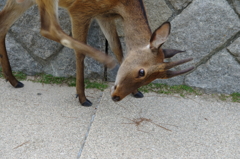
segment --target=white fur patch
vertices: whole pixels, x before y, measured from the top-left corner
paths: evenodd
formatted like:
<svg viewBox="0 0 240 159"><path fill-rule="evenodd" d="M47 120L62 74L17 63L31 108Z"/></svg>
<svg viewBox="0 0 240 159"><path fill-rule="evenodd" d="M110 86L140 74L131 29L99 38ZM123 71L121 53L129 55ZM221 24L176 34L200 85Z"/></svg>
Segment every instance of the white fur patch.
<svg viewBox="0 0 240 159"><path fill-rule="evenodd" d="M150 48L150 44L146 45L148 46L143 47L142 51L143 50L151 49Z"/></svg>
<svg viewBox="0 0 240 159"><path fill-rule="evenodd" d="M71 48L71 42L70 41L66 39L62 39L61 42L61 44L67 47Z"/></svg>

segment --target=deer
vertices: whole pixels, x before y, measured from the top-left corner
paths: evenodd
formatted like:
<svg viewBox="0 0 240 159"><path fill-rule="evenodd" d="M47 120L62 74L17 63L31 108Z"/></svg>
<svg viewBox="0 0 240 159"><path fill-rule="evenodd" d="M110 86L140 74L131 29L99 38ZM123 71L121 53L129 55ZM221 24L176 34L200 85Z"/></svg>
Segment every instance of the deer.
<svg viewBox="0 0 240 159"><path fill-rule="evenodd" d="M25 85L17 80L12 73L5 45L5 38L9 29L20 16L29 8L34 5L37 5L39 10L41 23L40 32L42 36L55 41L69 48L74 49L76 57L76 93L81 105L87 107L92 105L92 102L87 99L85 94L84 77L84 57L88 56L100 62L109 68L114 68L116 64L114 58L86 44L87 34L90 23L94 19L97 21L102 31L108 42L111 49L114 53L120 65L115 82L110 91L111 97L114 102L118 102L131 93L135 98L142 98L143 94L137 89L140 87L149 83L158 78L165 79L184 74L193 71L194 67L178 71L171 71L170 69L178 65L191 61L191 58L173 62L165 62L164 60L184 51L172 49L162 49L161 47L167 39L170 33L171 27L170 22L165 22L152 33L149 25L145 8L142 0L7 0L6 5L0 13L0 61L5 79L15 88L21 88ZM71 20L72 28L72 37L66 34L60 27L58 17L58 7L65 8L68 12ZM123 53L117 30L115 20L118 18L122 19L124 30L127 52L124 58Z"/></svg>

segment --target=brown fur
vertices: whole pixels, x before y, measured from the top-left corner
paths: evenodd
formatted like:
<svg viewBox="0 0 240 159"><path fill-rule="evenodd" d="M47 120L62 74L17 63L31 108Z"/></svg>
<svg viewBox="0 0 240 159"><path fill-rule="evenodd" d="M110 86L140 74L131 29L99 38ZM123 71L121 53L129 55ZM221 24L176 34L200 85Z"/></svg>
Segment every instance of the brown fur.
<svg viewBox="0 0 240 159"><path fill-rule="evenodd" d="M159 68L158 64L163 63L164 57L163 51L157 47L151 50L147 49L143 50L142 48L147 46L152 38L150 29L142 0L8 0L4 8L0 13L0 60L3 70L5 78L16 88L19 84L19 83L12 73L6 51L5 42L5 37L9 28L29 7L36 3L38 6L41 17L41 34L47 38L59 42L65 46L75 50L77 70L77 95L78 93L80 103L84 105L87 101L84 91L84 64L83 64L85 55L89 56L104 64L109 67L113 67L115 63L113 59L105 54L87 45L86 44L87 33L91 20L95 18L98 22L102 30L118 60L122 64L118 73L115 85L116 89L112 91L112 96L119 96L121 99L131 92L137 93L137 88L157 78L161 78L158 68ZM71 17L73 38L69 36L60 28L58 21L57 11L58 5L68 10L70 17ZM128 54L124 61L121 47L114 20L116 18L122 18L124 25L124 30ZM148 78L143 80L140 78L136 78L138 72L140 68L145 68L147 71ZM160 33L160 34L168 32L168 26L164 26ZM168 78L170 77L164 69L163 69L161 74L165 74L163 78ZM150 72L154 70L156 72Z"/></svg>

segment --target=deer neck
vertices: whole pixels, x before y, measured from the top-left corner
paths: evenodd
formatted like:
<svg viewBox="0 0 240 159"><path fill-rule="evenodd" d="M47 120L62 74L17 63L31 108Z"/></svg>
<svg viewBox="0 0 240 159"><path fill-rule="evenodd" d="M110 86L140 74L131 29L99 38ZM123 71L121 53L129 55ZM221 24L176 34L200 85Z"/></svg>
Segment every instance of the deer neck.
<svg viewBox="0 0 240 159"><path fill-rule="evenodd" d="M150 44L149 43L151 36L151 30L149 26L147 18L144 7L142 3L142 1L134 1L133 3L135 2L135 4L128 4L131 6L135 6L128 9L126 6L125 9L122 13L124 28L125 39L127 50L127 52L131 52L133 50L137 50L141 48L145 47Z"/></svg>

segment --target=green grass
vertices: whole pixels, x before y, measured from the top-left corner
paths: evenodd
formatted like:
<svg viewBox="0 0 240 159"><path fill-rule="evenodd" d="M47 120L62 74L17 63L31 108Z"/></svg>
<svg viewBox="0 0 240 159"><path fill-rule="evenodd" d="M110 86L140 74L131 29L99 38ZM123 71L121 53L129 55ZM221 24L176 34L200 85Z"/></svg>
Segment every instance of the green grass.
<svg viewBox="0 0 240 159"><path fill-rule="evenodd" d="M191 87L185 85L181 85L169 86L165 84L151 83L147 85L140 88L139 90L146 93L150 92L154 92L160 94L178 94L182 97L184 97L187 95L200 95L202 94L201 91L198 90ZM229 98L232 102L236 102L240 103L240 93L235 93L228 95L223 94L217 95L219 96L213 95L213 97L217 97L222 101L229 101Z"/></svg>
<svg viewBox="0 0 240 159"><path fill-rule="evenodd" d="M201 91L185 85L181 85L169 86L165 84L153 83L149 84L138 89L144 93L153 92L160 94L178 94L183 97L187 95L202 95ZM42 83L47 84L66 84L71 87L75 87L76 85L76 78L74 77L55 77L51 75L43 74L38 74L33 77L35 78L30 80L30 81ZM104 82L100 82L94 81L87 79L85 79L85 88L90 89L90 88L94 88L98 89L102 91L106 89L108 86L108 84ZM240 93L234 93L230 95L226 95L222 94L218 96L219 99L223 101L227 101L229 98L232 102L236 102L240 103ZM13 72L14 76L19 80L25 80L27 79L27 75L21 72ZM1 66L0 69L0 78L4 78Z"/></svg>
<svg viewBox="0 0 240 159"><path fill-rule="evenodd" d="M202 94L201 91L198 90L191 87L185 85L181 85L169 86L165 84L151 83L147 85L140 88L139 90L146 93L150 92L154 92L160 94L178 94L182 97L184 97L187 95L200 95ZM240 103L240 93L235 93L228 95L223 94L217 95L219 96L213 95L213 97L217 97L222 101L229 101L229 98L232 102L236 102Z"/></svg>
<svg viewBox="0 0 240 159"><path fill-rule="evenodd" d="M75 87L76 85L76 78L74 77L55 77L51 75L43 74L40 74L36 75L34 80L31 81L36 82L47 84L66 84L71 87ZM85 88L94 88L98 89L102 91L108 87L108 85L106 83L102 82L91 81L87 79L85 79Z"/></svg>
<svg viewBox="0 0 240 159"><path fill-rule="evenodd" d="M68 83L71 78L59 77L55 77L51 75L45 74L41 74L43 73L35 75L33 80L30 81L37 82L47 84L63 84L67 83L68 85Z"/></svg>
<svg viewBox="0 0 240 159"><path fill-rule="evenodd" d="M240 93L233 93L232 95L231 93L232 100L233 102L237 102L240 103Z"/></svg>
<svg viewBox="0 0 240 159"><path fill-rule="evenodd" d="M76 85L76 78L74 77L55 77L51 75L40 73L42 74L39 74L35 75L33 79L29 79L30 81L35 82L46 84L66 84L71 87L75 87ZM89 81L91 80L85 79L85 88L90 89L90 88L94 88L98 89L102 91L108 87L107 83L103 82ZM25 80L27 79L27 75L21 72L13 72L14 76L19 80ZM1 66L0 69L0 78L4 78Z"/></svg>
<svg viewBox="0 0 240 159"><path fill-rule="evenodd" d="M229 96L222 94L221 93L218 97L219 99L223 101L227 101L229 97Z"/></svg>
<svg viewBox="0 0 240 159"><path fill-rule="evenodd" d="M27 79L27 75L21 72L13 72L13 74L16 78L17 79L21 81L22 80L26 80Z"/></svg>
<svg viewBox="0 0 240 159"><path fill-rule="evenodd" d="M19 80L26 80L27 79L27 75L21 72L13 72L13 75ZM2 69L0 66L0 78L4 78Z"/></svg>
<svg viewBox="0 0 240 159"><path fill-rule="evenodd" d="M201 94L200 91L197 90L191 87L185 85L181 85L169 86L165 84L153 83L151 83L147 85L140 88L139 90L146 93L149 92L154 92L160 94L172 94L177 93L175 94L180 94L180 96L184 97L185 95L192 94L200 95Z"/></svg>
<svg viewBox="0 0 240 159"><path fill-rule="evenodd" d="M94 88L98 89L102 91L106 89L108 86L106 83L102 82L98 82L87 80L85 80L85 87L88 88Z"/></svg>

